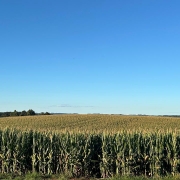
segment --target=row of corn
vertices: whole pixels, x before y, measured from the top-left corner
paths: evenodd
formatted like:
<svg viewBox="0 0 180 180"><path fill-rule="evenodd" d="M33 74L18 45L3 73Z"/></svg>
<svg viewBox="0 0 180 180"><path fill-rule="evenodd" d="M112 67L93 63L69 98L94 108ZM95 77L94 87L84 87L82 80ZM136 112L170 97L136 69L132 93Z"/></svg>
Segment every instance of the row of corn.
<svg viewBox="0 0 180 180"><path fill-rule="evenodd" d="M5 129L7 130L0 130L0 173L13 173L24 174L27 172L38 172L44 174L54 174L69 173L75 177L87 176L90 177L102 177L104 178L116 175L131 175L135 176L142 175L149 176L160 175L164 176L170 174L174 175L180 173L180 135L174 132L160 133L162 132L152 133L124 132L113 134L104 133L100 134L60 133L60 134L49 132L43 132L26 131L22 132L15 130Z"/></svg>

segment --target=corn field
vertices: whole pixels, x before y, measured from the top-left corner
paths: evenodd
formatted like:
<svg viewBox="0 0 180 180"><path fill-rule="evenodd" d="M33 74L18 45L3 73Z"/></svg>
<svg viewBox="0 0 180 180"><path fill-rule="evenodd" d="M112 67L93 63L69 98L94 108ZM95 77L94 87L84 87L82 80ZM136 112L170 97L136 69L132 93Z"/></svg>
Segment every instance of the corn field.
<svg viewBox="0 0 180 180"><path fill-rule="evenodd" d="M141 116L133 116L111 115L96 115L92 114L86 115L82 115L76 114L78 115L56 115L42 116L44 115L38 116L6 117L0 118L0 127L4 129L5 128L13 128L18 129L22 131L31 130L31 129L42 132L47 131L51 131L59 133L63 133L67 131L77 133L77 132L84 133L101 133L105 132L110 133L116 133L119 131L127 130L135 131L139 131L152 132L161 130L165 132L170 129L174 131L180 129L180 118L171 117Z"/></svg>
<svg viewBox="0 0 180 180"><path fill-rule="evenodd" d="M136 176L143 175L152 177L156 175L163 176L170 174L175 175L180 173L180 134L177 132L167 131L169 132L155 132L149 133L122 131L118 133L91 133L93 134L85 133L60 133L52 132L24 131L9 129L0 130L0 173L13 173L24 174L28 172L38 172L44 174L64 174L69 173L74 177L101 177L105 178L114 176L115 175L131 175Z"/></svg>

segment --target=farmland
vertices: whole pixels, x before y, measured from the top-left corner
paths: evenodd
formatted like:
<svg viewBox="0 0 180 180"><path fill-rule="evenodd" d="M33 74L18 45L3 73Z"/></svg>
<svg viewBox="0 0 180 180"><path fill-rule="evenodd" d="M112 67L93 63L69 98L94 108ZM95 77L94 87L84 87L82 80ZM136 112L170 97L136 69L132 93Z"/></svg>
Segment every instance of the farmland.
<svg viewBox="0 0 180 180"><path fill-rule="evenodd" d="M171 117L149 116L133 116L111 115L52 115L48 116L34 116L10 117L0 118L0 128L14 128L22 130L27 130L31 129L36 130L41 132L46 131L62 132L67 131L72 132L76 132L102 133L100 132L116 133L122 131L132 131L130 132L137 131L149 132L160 131L165 131L169 130L178 131L180 130L180 118Z"/></svg>
<svg viewBox="0 0 180 180"><path fill-rule="evenodd" d="M153 176L176 175L180 174L180 118L145 116L100 115L51 115L49 116L35 116L13 117L0 118L0 173L4 174L9 173L13 173L24 174L28 172L37 172L43 174L65 174L69 173L73 177L99 177L107 178L115 175L126 176L144 176L151 177Z"/></svg>

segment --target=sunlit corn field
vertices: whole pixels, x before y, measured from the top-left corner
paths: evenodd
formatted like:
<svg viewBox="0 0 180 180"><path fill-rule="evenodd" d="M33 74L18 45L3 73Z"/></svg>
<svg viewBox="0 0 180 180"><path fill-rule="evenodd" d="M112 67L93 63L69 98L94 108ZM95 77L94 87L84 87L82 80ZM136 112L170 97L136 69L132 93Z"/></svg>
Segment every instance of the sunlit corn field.
<svg viewBox="0 0 180 180"><path fill-rule="evenodd" d="M28 172L37 172L43 174L65 174L69 173L73 177L92 177L105 178L117 175L122 176L144 176L151 177L155 176L176 175L180 174L180 118L136 116L104 115L52 115L50 116L38 116L6 118L0 118L0 173L13 173L24 174Z"/></svg>
<svg viewBox="0 0 180 180"><path fill-rule="evenodd" d="M31 129L43 132L43 131L47 131L66 132L66 131L73 132L81 132L99 133L103 132L116 133L122 131L137 131L150 132L161 131L174 130L178 131L180 128L180 118L170 117L166 117L144 116L133 116L111 115L52 115L48 116L34 116L12 117L0 118L0 128L14 128L22 130L27 130Z"/></svg>

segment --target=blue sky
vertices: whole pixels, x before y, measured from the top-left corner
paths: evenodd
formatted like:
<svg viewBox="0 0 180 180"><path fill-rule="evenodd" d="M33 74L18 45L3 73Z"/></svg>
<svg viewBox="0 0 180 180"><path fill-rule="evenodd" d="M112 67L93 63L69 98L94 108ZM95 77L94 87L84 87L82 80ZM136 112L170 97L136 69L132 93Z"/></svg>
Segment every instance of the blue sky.
<svg viewBox="0 0 180 180"><path fill-rule="evenodd" d="M180 19L180 0L169 1L159 0L130 0L126 1L118 0L35 0L28 1L20 0L0 0L0 80L1 84L0 91L0 111L26 110L32 109L38 112L46 111L50 112L81 113L153 114L180 114Z"/></svg>

